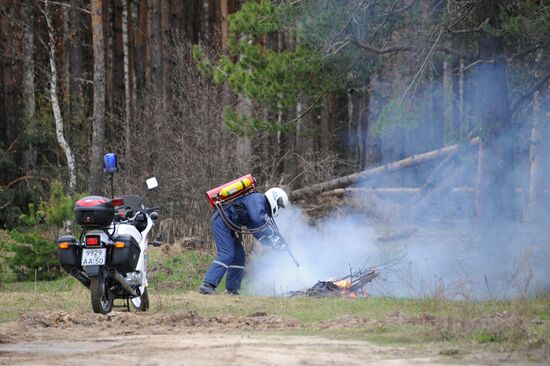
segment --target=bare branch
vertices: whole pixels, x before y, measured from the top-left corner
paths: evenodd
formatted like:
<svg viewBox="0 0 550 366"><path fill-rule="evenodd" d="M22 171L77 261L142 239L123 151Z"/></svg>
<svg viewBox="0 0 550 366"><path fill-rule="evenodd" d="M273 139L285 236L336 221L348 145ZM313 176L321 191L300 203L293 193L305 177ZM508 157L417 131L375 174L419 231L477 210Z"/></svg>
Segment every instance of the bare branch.
<svg viewBox="0 0 550 366"><path fill-rule="evenodd" d="M367 44L355 38L348 37L348 40L357 47L376 54L378 55L382 55L390 53L405 52L421 52L425 49L418 47L401 45L382 48L378 48ZM434 50L466 59L471 59L471 57L451 48L439 46L435 46Z"/></svg>
<svg viewBox="0 0 550 366"><path fill-rule="evenodd" d="M65 7L69 8L73 8L87 14L91 14L91 11L80 7L76 7L67 3L60 2L47 0L39 0L44 3L48 3Z"/></svg>
<svg viewBox="0 0 550 366"><path fill-rule="evenodd" d="M357 47L376 54L379 55L383 55L388 53L405 52L414 52L422 50L416 47L408 46L397 46L382 48L377 48L373 46L367 44L355 38L348 37L350 38L346 39Z"/></svg>
<svg viewBox="0 0 550 366"><path fill-rule="evenodd" d="M330 87L327 87L316 97L312 104L299 115L295 118L289 121L287 121L280 124L285 125L291 124L298 121L299 120L312 110L318 103L321 98L328 92L329 88Z"/></svg>
<svg viewBox="0 0 550 366"><path fill-rule="evenodd" d="M486 64L493 64L494 62L494 60L487 60L479 59L462 68L461 73L464 73L471 68L483 63ZM456 71L456 68L455 70L452 71Z"/></svg>
<svg viewBox="0 0 550 366"><path fill-rule="evenodd" d="M395 15L404 12L408 10L413 6L414 6L417 1L418 0L412 0L409 4L405 5L398 9L390 11L390 12L385 15Z"/></svg>
<svg viewBox="0 0 550 366"><path fill-rule="evenodd" d="M12 196L4 205L0 206L0 210L6 208L13 200L14 196L12 194Z"/></svg>
<svg viewBox="0 0 550 366"><path fill-rule="evenodd" d="M451 29L451 27L445 26L445 29L452 34L457 34L474 33L482 31L483 29L488 23L490 19L486 18L478 27L474 28L467 29L455 30Z"/></svg>
<svg viewBox="0 0 550 366"><path fill-rule="evenodd" d="M550 72L549 72L523 94L519 97L518 97L516 101L511 104L510 109L510 114L513 114L521 104L523 102L537 91L541 89L550 79Z"/></svg>
<svg viewBox="0 0 550 366"><path fill-rule="evenodd" d="M438 43L442 36L444 31L444 27L441 27L437 37L435 41L427 55L424 60L420 68L413 78L411 82L405 91L405 92L401 98L401 102L403 100L408 92L414 84L418 82L421 78L428 63L428 62L432 57L434 53Z"/></svg>
<svg viewBox="0 0 550 366"><path fill-rule="evenodd" d="M17 184L22 181L26 181L33 177L28 174L25 175L20 177L19 177L14 180L10 182L6 185L7 188L11 188L13 187Z"/></svg>
<svg viewBox="0 0 550 366"><path fill-rule="evenodd" d="M546 43L544 44L535 46L518 54L514 55L508 59L509 62L514 60L522 58L530 54L539 50L547 47L550 46L550 43Z"/></svg>

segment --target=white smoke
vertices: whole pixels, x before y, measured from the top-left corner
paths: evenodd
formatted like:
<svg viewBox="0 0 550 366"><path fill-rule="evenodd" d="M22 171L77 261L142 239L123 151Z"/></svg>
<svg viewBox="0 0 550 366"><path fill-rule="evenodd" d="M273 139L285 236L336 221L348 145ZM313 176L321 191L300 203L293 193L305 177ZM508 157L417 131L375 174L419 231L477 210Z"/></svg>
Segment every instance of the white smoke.
<svg viewBox="0 0 550 366"><path fill-rule="evenodd" d="M464 149L432 185L436 188L446 184L448 188L438 198L423 205L415 205L415 199L399 197L393 201L380 199L381 206L374 209L400 218L383 224L367 214L354 214L344 210L314 224L309 223L305 214L297 207L285 211L276 219L282 233L301 266L298 270L286 253L258 249L249 260L246 290L252 294L281 295L288 291L305 289L319 281L338 278L366 267L384 266L381 277L367 287L371 295L418 297L438 295L459 299L478 298L497 299L531 295L550 290L550 181L546 180L545 202L537 220L526 222L523 217L530 187L530 168L531 128L535 117L540 118L541 132L550 125L549 96L548 89L543 89L538 97L540 110L536 116L533 108L524 106L513 115L512 122L498 137L498 146L507 152L512 147L514 157L503 154L498 163L505 167L497 184L492 184L484 197L496 201L493 222L480 224L477 217L475 195L479 159L477 145ZM452 83L463 83L464 89L451 106L456 114L450 122L459 124L455 129L443 124L444 111L434 112L443 106L446 91L441 82L433 85L428 80L415 93L401 113L392 109L401 105L409 83L402 83L394 71L392 81L382 78L371 83L368 104L369 129L379 121L386 120L389 136L380 138L381 163L385 163L454 143L468 143L472 138L481 136L481 120L495 96L483 94L483 83L487 82L487 67L477 67L464 74L463 79L454 78ZM416 167L400 170L357 185L360 187L420 188L442 160L438 160ZM537 80L531 80L533 70L511 68L507 71L510 79L527 84L518 89L511 85L509 91L510 104L519 91L525 90ZM416 230L413 234L398 240L385 241L377 240L387 229L399 231L408 226ZM516 217L501 215L511 199L518 210ZM324 36L314 33L316 29L326 29L310 25L309 40L313 44ZM541 159L539 168L550 178L550 158ZM541 155L550 156L550 142L544 141L541 145ZM362 207L370 205L360 195L352 199ZM317 4L324 13L333 2L322 1ZM341 13L335 12L334 24L339 24ZM517 189L519 193L510 198L504 196ZM395 95L399 96L399 103L390 104ZM548 131L540 136L550 136ZM405 114L405 121L398 121Z"/></svg>
<svg viewBox="0 0 550 366"><path fill-rule="evenodd" d="M549 289L548 268L550 261L550 251L540 250L544 240L547 236L538 231L539 237L527 234L528 227L518 230L517 238L532 238L529 242L510 237L507 242L493 243L493 247L484 247L480 240L480 228L468 221L452 225L444 224L422 226L409 238L382 243L377 240L380 232L386 228L362 215L334 217L318 222L315 226L308 223L305 214L298 208L293 207L280 215L277 220L279 227L301 267L297 268L286 252L279 252L268 249L255 251L249 261L246 285L246 292L257 295L280 296L290 291L303 290L312 286L318 281L335 279L365 268L382 266L380 278L367 286L367 292L373 296L419 297L438 296L455 299L501 299L535 294Z"/></svg>

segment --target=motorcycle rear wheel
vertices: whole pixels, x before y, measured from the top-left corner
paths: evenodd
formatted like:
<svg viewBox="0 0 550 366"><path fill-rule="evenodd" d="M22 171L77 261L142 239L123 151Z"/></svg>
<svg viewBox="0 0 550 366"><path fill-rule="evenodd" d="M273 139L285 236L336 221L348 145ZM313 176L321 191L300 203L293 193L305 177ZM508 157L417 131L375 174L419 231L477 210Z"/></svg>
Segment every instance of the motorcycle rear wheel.
<svg viewBox="0 0 550 366"><path fill-rule="evenodd" d="M148 291L147 286L144 290L144 293L137 297L133 298L130 300L134 308L138 311L147 311L149 308L149 302Z"/></svg>
<svg viewBox="0 0 550 366"><path fill-rule="evenodd" d="M108 297L108 290L105 277L101 273L97 276L91 278L90 290L91 296L91 300L92 306L94 313L107 314L112 311L113 303L113 298Z"/></svg>

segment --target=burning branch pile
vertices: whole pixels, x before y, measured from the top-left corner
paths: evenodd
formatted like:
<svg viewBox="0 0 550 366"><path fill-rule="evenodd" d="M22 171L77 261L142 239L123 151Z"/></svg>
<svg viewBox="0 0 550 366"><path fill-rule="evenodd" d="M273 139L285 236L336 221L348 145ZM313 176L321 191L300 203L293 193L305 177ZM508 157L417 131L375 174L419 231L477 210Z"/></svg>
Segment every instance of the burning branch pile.
<svg viewBox="0 0 550 366"><path fill-rule="evenodd" d="M379 275L378 271L371 269L366 270L361 270L336 280L324 281L318 281L313 287L300 291L292 291L286 294L290 297L300 296L315 297L334 297L345 296L354 298L368 296L367 292L365 288L367 284L374 280Z"/></svg>

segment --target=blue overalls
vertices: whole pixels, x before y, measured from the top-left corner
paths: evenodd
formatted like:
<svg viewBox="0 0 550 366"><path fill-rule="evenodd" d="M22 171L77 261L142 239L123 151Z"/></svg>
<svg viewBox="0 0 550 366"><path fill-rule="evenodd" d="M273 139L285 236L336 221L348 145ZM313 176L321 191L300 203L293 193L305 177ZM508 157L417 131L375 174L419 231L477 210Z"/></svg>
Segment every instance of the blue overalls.
<svg viewBox="0 0 550 366"><path fill-rule="evenodd" d="M207 272L204 281L216 287L217 287L227 270L226 285L226 290L239 290L244 273L245 257L245 251L235 231L228 227L217 210L212 217L212 230L216 244L217 255ZM224 206L224 210L227 216L234 225L247 227L249 229L257 228L265 224L269 219L269 204L264 194L254 192L238 198ZM272 232L272 229L269 227L264 230L253 234L256 238L260 238L264 236L266 231Z"/></svg>

